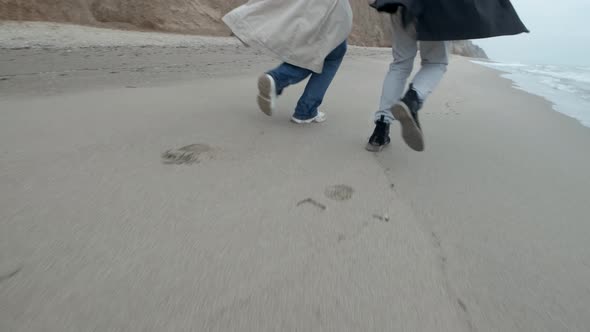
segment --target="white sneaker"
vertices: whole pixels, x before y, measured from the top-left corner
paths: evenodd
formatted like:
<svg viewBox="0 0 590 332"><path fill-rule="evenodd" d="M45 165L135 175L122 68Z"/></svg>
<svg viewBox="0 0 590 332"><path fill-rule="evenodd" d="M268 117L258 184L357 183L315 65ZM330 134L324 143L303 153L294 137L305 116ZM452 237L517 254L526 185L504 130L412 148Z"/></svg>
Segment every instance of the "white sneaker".
<svg viewBox="0 0 590 332"><path fill-rule="evenodd" d="M272 116L276 103L277 96L276 89L276 85L273 77L267 74L264 74L259 77L258 81L258 85L259 93L257 97L257 100L260 110L268 116Z"/></svg>
<svg viewBox="0 0 590 332"><path fill-rule="evenodd" d="M324 112L318 111L317 115L313 118L305 120L301 120L294 117L291 118L291 121L298 124L302 124L319 123L326 121L326 115Z"/></svg>

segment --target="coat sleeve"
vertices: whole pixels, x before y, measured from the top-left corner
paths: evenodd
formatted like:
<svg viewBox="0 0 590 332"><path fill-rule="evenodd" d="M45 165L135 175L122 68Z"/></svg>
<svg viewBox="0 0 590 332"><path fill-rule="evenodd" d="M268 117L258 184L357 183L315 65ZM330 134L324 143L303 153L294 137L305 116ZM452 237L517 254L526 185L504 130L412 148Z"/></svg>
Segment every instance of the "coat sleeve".
<svg viewBox="0 0 590 332"><path fill-rule="evenodd" d="M370 6L374 8L378 11L380 12L384 12L393 14L397 12L398 8L402 5L397 1L393 0L377 0L370 4Z"/></svg>
<svg viewBox="0 0 590 332"><path fill-rule="evenodd" d="M401 11L402 24L404 28L408 26L411 23L415 21L415 18L407 7L407 3L403 3L399 0L377 0L369 5L374 8L378 11L392 14L396 14L399 11Z"/></svg>

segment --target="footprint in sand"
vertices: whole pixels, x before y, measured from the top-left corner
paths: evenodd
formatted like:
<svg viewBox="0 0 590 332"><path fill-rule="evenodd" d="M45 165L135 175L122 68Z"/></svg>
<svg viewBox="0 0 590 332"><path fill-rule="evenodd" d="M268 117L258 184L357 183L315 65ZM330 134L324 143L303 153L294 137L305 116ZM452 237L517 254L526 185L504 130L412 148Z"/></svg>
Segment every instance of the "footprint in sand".
<svg viewBox="0 0 590 332"><path fill-rule="evenodd" d="M460 299L457 299L457 301L460 307L463 311L467 313L468 312L466 304Z"/></svg>
<svg viewBox="0 0 590 332"><path fill-rule="evenodd" d="M178 149L173 149L165 151L162 155L162 162L166 164L175 164L179 165L184 164L192 164L199 163L204 155L212 159L213 155L214 149L210 146L206 144L190 144L192 145L185 146Z"/></svg>
<svg viewBox="0 0 590 332"><path fill-rule="evenodd" d="M9 268L4 267L0 267L0 283L1 283L10 279L17 275L22 269L22 266L13 266Z"/></svg>
<svg viewBox="0 0 590 332"><path fill-rule="evenodd" d="M325 191L325 196L333 200L338 201L345 201L351 199L354 192L353 188L347 185L335 185L333 186L327 187Z"/></svg>
<svg viewBox="0 0 590 332"><path fill-rule="evenodd" d="M456 106L457 106L463 103L465 101L462 99L455 99L457 100L447 101L445 104L445 108L447 112L443 114L448 115L450 114L453 115L460 115L460 112L457 111Z"/></svg>
<svg viewBox="0 0 590 332"><path fill-rule="evenodd" d="M382 215L378 214L373 214L373 216L372 217L377 220L384 222L389 222L390 220L389 216L386 214Z"/></svg>
<svg viewBox="0 0 590 332"><path fill-rule="evenodd" d="M323 204L322 204L311 198L307 198L297 203L297 207L308 204L317 208L322 211L324 211L328 208Z"/></svg>

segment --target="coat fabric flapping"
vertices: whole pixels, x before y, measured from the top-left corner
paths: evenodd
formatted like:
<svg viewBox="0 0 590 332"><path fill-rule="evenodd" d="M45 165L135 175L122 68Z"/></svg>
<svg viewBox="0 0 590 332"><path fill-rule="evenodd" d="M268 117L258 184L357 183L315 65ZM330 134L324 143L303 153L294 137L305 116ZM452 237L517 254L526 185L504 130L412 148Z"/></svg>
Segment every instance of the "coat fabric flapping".
<svg viewBox="0 0 590 332"><path fill-rule="evenodd" d="M225 23L239 39L248 45L264 48L280 60L287 63L310 70L321 74L326 56L339 45L346 40L352 29L352 11L348 0L250 0L249 2L235 9L222 18Z"/></svg>
<svg viewBox="0 0 590 332"><path fill-rule="evenodd" d="M452 1L430 0L377 0L370 5L379 11L392 13L397 11L400 6L404 11L404 15L415 20L418 40L429 41L460 40L487 38L508 35L513 35L528 32L509 0L470 0Z"/></svg>

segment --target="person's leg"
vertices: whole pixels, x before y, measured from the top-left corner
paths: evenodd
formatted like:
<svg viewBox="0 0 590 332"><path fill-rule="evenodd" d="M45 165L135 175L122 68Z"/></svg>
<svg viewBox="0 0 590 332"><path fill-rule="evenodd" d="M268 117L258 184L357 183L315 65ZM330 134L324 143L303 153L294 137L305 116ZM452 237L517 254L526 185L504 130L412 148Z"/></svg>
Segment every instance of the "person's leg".
<svg viewBox="0 0 590 332"><path fill-rule="evenodd" d="M375 128L366 147L367 150L377 152L381 150L390 143L389 130L390 123L395 120L391 112L392 106L396 104L401 97L407 81L412 71L415 57L417 53L417 43L414 25L404 27L401 17L401 12L391 16L391 20L393 29L392 52L393 56L393 61L385 78L383 85L379 109L374 116Z"/></svg>
<svg viewBox="0 0 590 332"><path fill-rule="evenodd" d="M277 95L281 95L284 89L289 86L296 84L306 79L312 73L310 70L292 65L287 63L283 63L276 68L266 73L269 75L275 80L276 85L276 89Z"/></svg>
<svg viewBox="0 0 590 332"><path fill-rule="evenodd" d="M312 71L286 63L283 63L276 68L260 76L258 80L258 85L259 93L257 99L261 111L270 116L271 116L274 110L276 101L278 95L282 94L283 90L290 85L298 83L308 77Z"/></svg>
<svg viewBox="0 0 590 332"><path fill-rule="evenodd" d="M292 119L296 122L302 122L313 121L318 115L318 108L321 104L326 93L338 70L342 62L347 50L347 44L345 40L329 54L325 59L323 69L321 74L313 73L305 88L304 92L299 100Z"/></svg>
<svg viewBox="0 0 590 332"><path fill-rule="evenodd" d="M424 151L424 140L421 127L418 116L418 112L426 99L439 83L446 71L448 62L447 47L447 43L443 41L439 42L420 42L420 49L422 63L421 68L414 78L410 88L400 102L395 105L392 110L393 115L400 123L402 127L402 137L409 147L417 151Z"/></svg>
<svg viewBox="0 0 590 332"><path fill-rule="evenodd" d="M447 69L448 63L448 43L443 41L431 42L420 42L420 46L421 68L414 78L412 84L413 89L416 91L421 102L424 102L431 93L432 93L443 77Z"/></svg>
<svg viewBox="0 0 590 332"><path fill-rule="evenodd" d="M392 106L399 101L403 93L408 79L412 71L414 62L417 52L417 43L415 29L413 25L404 27L402 23L401 14L390 15L393 28L392 51L393 57L393 61L385 78L383 85L379 109L375 114L374 121L379 121L382 117L386 123L391 123L394 119L391 113Z"/></svg>

